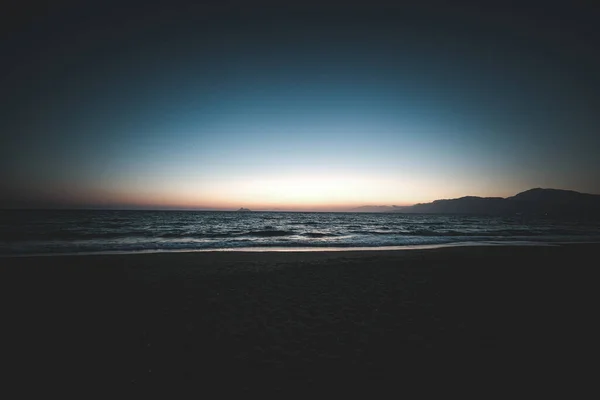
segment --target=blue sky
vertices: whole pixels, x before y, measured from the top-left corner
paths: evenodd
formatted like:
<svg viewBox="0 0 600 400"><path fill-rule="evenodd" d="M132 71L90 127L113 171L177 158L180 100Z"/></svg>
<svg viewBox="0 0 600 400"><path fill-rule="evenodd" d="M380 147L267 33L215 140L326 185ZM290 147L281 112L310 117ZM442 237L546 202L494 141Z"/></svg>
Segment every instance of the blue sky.
<svg viewBox="0 0 600 400"><path fill-rule="evenodd" d="M189 16L176 20L125 23L108 38L104 20L64 25L78 36L53 32L25 35L13 43L14 108L5 111L2 160L8 204L93 205L143 207L341 209L367 204L408 204L466 195L508 196L533 187L556 187L600 194L598 117L594 111L599 96L593 89L599 81L590 66L598 61L589 46L566 35L562 48L548 34L553 21L537 21L537 31L525 23L500 24L467 14L417 13L417 18L394 13L302 14L234 16L220 13L203 26ZM37 64L28 63L37 48Z"/></svg>

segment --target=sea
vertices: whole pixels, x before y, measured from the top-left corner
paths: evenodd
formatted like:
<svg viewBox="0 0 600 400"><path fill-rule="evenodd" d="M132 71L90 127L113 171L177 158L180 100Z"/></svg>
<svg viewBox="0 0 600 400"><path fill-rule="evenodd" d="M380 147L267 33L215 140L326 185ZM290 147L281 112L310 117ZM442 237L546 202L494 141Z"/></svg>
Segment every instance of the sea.
<svg viewBox="0 0 600 400"><path fill-rule="evenodd" d="M405 249L465 245L549 245L578 242L600 242L600 222L577 219L514 216L506 217L459 215L429 215L389 213L259 212L75 210L12 210L0 212L0 256L158 252L181 251L288 251Z"/></svg>

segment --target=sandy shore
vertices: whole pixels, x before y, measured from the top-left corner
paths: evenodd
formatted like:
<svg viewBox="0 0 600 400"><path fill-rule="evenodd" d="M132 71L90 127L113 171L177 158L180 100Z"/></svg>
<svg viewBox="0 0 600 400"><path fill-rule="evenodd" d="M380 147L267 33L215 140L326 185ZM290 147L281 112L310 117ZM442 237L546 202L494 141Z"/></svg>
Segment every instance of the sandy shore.
<svg viewBox="0 0 600 400"><path fill-rule="evenodd" d="M508 382L530 372L563 368L573 356L584 356L595 320L596 289L593 278L600 256L599 245L571 245L540 247L469 247L406 251L310 253L190 253L6 258L1 260L0 273L5 363L11 367L10 379L31 382L51 381L53 385L94 384L146 385L150 383L211 385L225 391L264 388L284 388L292 373L304 389L326 384L348 388L388 376L398 379L442 365L473 372L509 366L503 370Z"/></svg>

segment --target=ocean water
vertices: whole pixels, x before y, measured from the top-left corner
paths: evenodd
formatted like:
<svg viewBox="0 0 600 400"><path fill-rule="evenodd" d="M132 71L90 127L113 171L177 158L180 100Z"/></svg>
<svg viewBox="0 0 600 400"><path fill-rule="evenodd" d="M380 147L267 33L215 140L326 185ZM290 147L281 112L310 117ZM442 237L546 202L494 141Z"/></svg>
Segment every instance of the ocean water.
<svg viewBox="0 0 600 400"><path fill-rule="evenodd" d="M393 213L305 213L283 212L234 212L65 210L57 211L38 210L34 211L0 211L0 256L43 254L163 251L228 250L264 250L378 248L469 244L548 244L564 242L600 242L600 223L596 221L538 218L440 215L417 215Z"/></svg>

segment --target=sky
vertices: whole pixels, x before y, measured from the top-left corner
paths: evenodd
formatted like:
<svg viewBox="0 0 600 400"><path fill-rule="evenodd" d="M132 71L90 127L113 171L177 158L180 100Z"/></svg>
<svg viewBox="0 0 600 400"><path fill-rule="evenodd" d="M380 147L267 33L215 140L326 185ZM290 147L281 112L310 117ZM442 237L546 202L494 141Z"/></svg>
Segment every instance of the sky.
<svg viewBox="0 0 600 400"><path fill-rule="evenodd" d="M0 80L4 101L0 113L0 207L133 208L343 210L364 205L404 205L469 195L506 197L537 186L600 193L600 39L594 9L569 3L569 8L511 6L505 1L487 9L428 1L411 6L386 6L375 1L356 3L303 2L279 6L262 2L207 2L191 5L120 2L106 2L92 7L89 2L56 2L45 8L24 7L7 12L2 23Z"/></svg>

